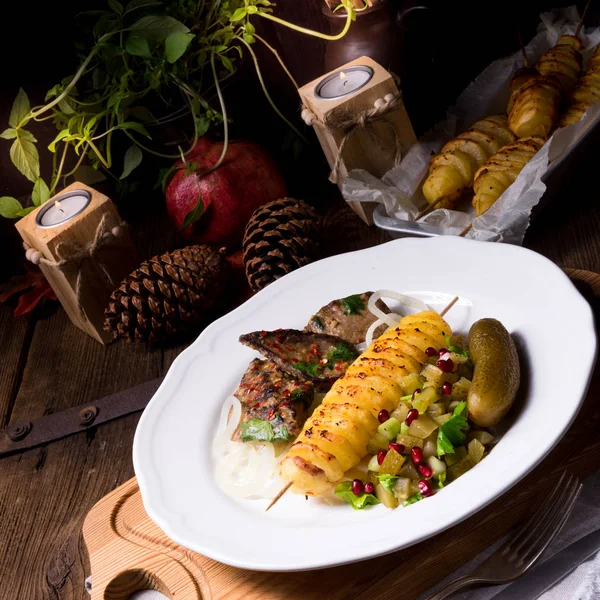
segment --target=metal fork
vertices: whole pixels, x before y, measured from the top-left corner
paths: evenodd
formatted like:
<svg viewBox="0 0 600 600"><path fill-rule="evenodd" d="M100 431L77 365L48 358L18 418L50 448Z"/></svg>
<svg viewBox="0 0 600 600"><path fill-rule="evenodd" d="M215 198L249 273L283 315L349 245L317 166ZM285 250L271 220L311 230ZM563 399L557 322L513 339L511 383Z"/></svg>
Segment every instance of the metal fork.
<svg viewBox="0 0 600 600"><path fill-rule="evenodd" d="M572 475L567 476L564 471L558 482L543 503L525 524L499 549L468 575L462 576L448 583L444 589L429 596L422 600L442 600L462 588L477 584L491 584L496 585L510 582L520 577L532 567L563 527L574 506L582 486L578 479Z"/></svg>

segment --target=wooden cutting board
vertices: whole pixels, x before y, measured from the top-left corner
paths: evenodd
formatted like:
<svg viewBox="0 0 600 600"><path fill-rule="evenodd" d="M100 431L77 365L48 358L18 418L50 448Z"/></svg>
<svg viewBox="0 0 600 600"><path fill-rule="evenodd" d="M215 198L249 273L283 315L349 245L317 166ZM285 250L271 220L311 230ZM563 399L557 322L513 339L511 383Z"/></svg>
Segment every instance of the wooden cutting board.
<svg viewBox="0 0 600 600"><path fill-rule="evenodd" d="M504 535L516 524L534 511L554 483L558 474L565 468L582 478L600 469L600 404L597 400L600 389L600 368L596 368L584 406L577 419L559 445L530 475L495 502L462 523L424 542L390 555L341 567L298 573L266 573L233 568L194 553L172 542L145 513L140 492L135 477L98 502L88 514L83 527L83 534L90 556L92 579L92 600L126 600L133 592L145 589L156 589L173 600L225 599L230 600L340 600L345 599L412 600ZM600 314L600 275L580 270L567 270L568 274L591 303L596 315ZM556 391L559 395L569 378L557 376ZM550 331L547 343L556 345L560 355L560 340L554 340ZM282 540L282 550L294 541ZM557 355L557 368L561 359Z"/></svg>

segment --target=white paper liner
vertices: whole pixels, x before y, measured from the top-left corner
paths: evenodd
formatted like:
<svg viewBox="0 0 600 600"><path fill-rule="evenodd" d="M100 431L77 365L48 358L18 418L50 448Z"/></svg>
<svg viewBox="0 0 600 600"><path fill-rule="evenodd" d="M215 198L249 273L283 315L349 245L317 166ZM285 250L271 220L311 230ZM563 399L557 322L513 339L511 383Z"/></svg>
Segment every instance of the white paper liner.
<svg viewBox="0 0 600 600"><path fill-rule="evenodd" d="M439 124L411 147L401 162L380 179L361 169L351 171L342 184L342 193L347 202L376 202L383 205L388 215L401 221L411 221L427 204L420 188L427 174L432 154L437 153L445 143L477 121L493 114L505 113L509 94L509 83L515 71L524 64L520 50L511 56L491 63L462 93L453 107L449 109L446 120ZM458 234L472 222L472 229L464 236L473 239L521 244L530 219L531 210L538 203L546 188L542 178L552 164L564 157L581 137L600 117L600 102L590 108L582 120L575 124L557 131L521 172L516 180L484 215L476 218L474 209L469 202L461 204L458 210L436 209L419 221L439 227L442 234ZM541 14L538 32L526 47L530 64L534 64L546 50L553 46L561 35L575 33L580 17L576 7L572 6ZM583 44L584 66L600 39L600 27L583 28L580 34Z"/></svg>

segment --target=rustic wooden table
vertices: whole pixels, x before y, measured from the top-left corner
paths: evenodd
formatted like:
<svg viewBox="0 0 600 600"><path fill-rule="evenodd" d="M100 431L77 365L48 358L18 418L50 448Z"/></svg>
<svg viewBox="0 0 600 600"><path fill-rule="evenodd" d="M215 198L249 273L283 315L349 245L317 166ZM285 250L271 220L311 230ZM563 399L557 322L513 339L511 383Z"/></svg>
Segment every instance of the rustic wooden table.
<svg viewBox="0 0 600 600"><path fill-rule="evenodd" d="M0 597L4 600L85 599L84 579L89 573L89 561L81 536L81 525L86 514L99 499L134 475L131 457L132 440L139 415L132 415L46 446L0 460ZM114 344L105 348L72 326L61 308L37 311L27 317L13 318L12 307L2 306L0 310L0 429L18 420L30 420L113 393L164 374L183 347L150 350L140 345ZM600 272L600 204L595 196L593 152L587 152L588 160L578 160L573 172L563 175L562 184L528 232L524 245L543 254L561 266ZM386 234L353 221L348 223L342 240L331 240L329 252L344 251L388 241ZM600 452L585 452L580 459L586 463L581 473L590 473L600 468ZM600 429L596 426L581 443L589 447L600 443ZM159 243L147 230L144 239Z"/></svg>

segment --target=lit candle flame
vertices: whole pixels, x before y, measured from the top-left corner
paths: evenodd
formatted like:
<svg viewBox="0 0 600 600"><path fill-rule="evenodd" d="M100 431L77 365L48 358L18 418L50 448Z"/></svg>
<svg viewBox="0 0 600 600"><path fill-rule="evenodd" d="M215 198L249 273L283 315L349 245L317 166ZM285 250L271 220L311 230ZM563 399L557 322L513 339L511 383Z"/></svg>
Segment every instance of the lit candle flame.
<svg viewBox="0 0 600 600"><path fill-rule="evenodd" d="M342 71L340 73L340 78L343 82L344 87L347 83L347 79L348 79L346 74Z"/></svg>
<svg viewBox="0 0 600 600"><path fill-rule="evenodd" d="M60 206L60 204L59 200L55 200L55 207L59 209L60 211L64 213L64 212Z"/></svg>

